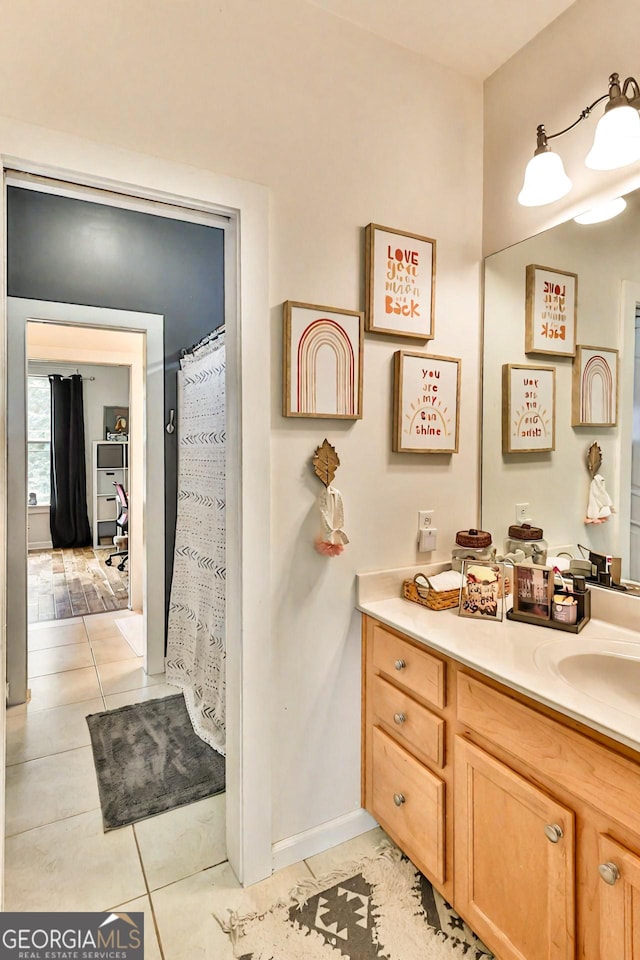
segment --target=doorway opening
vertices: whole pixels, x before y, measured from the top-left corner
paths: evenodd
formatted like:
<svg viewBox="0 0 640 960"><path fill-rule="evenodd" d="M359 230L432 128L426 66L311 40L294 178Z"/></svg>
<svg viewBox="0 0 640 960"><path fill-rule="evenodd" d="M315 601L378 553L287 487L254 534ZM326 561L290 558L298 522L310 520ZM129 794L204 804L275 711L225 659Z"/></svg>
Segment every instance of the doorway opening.
<svg viewBox="0 0 640 960"><path fill-rule="evenodd" d="M227 575L228 597L226 614L227 628L238 641L228 655L228 735L227 846L232 867L242 883L253 883L272 872L270 731L264 720L270 711L271 669L270 621L265 615L270 596L269 441L270 389L263 365L270 352L268 273L268 192L263 186L97 143L83 143L65 135L39 131L36 141L27 127L11 120L3 129L2 156L16 158L3 164L7 184L48 181L75 198L97 189L110 195L113 205L156 203L178 218L193 214L220 215L225 221L225 312L229 364L228 512L239 535L228 541ZM11 509L6 502L0 513L0 530L8 547L0 562L4 582L16 544L7 543L7 518ZM5 416L0 426L3 438L12 449L11 425ZM11 367L5 362L1 371L4 391ZM6 458L0 458L0 479L6 482ZM0 631L1 646L6 649L6 628ZM241 418L241 409L252 410L251 418ZM0 780L4 781L4 764L0 764ZM1 319L7 319L7 303ZM4 610L6 592L0 601Z"/></svg>
<svg viewBox="0 0 640 960"><path fill-rule="evenodd" d="M83 363L77 361L74 346L65 345L66 326L27 322L27 442L28 624L64 619L130 608L128 552L116 557L114 539L122 530L117 546L128 547L128 518L119 501L116 482L125 493L129 490L130 432L130 365L110 363L111 339L108 331L83 331ZM56 428L52 431L52 404L55 390L59 391L76 376L74 399L80 409L74 412L70 403L58 410ZM73 450L67 442L70 417L77 412L83 431L74 437ZM119 434L108 433L116 410L118 415ZM95 354L89 363L88 335L96 342ZM132 341L134 351L138 334L119 334ZM64 489L52 497L52 480ZM58 501L61 494L64 500L60 517ZM61 469L52 471L52 463Z"/></svg>

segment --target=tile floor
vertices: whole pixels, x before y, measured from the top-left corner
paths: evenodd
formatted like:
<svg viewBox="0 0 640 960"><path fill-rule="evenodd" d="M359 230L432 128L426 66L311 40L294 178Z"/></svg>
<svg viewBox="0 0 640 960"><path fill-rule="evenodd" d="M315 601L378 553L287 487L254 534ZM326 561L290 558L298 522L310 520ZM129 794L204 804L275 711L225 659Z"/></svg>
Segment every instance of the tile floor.
<svg viewBox="0 0 640 960"><path fill-rule="evenodd" d="M30 703L9 709L7 717L7 788L5 910L125 910L145 912L145 960L232 960L231 944L212 915L231 909L263 909L303 879L322 875L375 849L383 833L377 830L277 873L262 883L242 891L226 861L224 830L224 796L209 798L104 835L85 715L176 692L161 676L144 676L140 660L126 643L114 620L131 615L126 610L31 625L29 636Z"/></svg>

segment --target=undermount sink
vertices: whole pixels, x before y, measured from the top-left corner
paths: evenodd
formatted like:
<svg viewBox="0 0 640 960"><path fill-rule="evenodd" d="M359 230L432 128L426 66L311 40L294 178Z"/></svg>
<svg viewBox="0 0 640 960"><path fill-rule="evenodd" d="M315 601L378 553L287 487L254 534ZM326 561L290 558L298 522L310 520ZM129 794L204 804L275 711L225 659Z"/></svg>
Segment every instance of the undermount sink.
<svg viewBox="0 0 640 960"><path fill-rule="evenodd" d="M538 667L560 678L577 690L592 698L631 715L640 717L640 643L609 639L571 637L543 643L534 653L534 659Z"/></svg>

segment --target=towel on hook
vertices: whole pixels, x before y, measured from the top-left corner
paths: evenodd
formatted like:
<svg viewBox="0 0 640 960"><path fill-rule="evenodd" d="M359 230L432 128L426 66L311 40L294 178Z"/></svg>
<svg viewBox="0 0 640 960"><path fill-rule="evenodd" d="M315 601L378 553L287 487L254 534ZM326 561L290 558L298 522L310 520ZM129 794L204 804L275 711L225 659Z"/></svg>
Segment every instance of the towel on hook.
<svg viewBox="0 0 640 960"><path fill-rule="evenodd" d="M606 520L614 512L612 500L606 490L604 477L596 473L590 485L587 513L587 520L592 522L600 520Z"/></svg>

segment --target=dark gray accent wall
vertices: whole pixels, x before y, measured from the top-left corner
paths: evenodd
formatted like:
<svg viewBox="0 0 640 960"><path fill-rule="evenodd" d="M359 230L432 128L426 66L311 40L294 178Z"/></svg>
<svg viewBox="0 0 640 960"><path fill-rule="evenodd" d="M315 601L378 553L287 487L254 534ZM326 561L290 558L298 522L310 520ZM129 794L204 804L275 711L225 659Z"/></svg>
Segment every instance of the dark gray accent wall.
<svg viewBox="0 0 640 960"><path fill-rule="evenodd" d="M176 375L181 348L186 348L224 322L224 235L222 229L11 186L7 198L8 249L8 296L161 314L164 318L165 387L165 424L170 409L176 407ZM175 531L177 485L177 445L175 435L165 435L165 490L157 493L165 498L166 542L166 596L169 601Z"/></svg>

